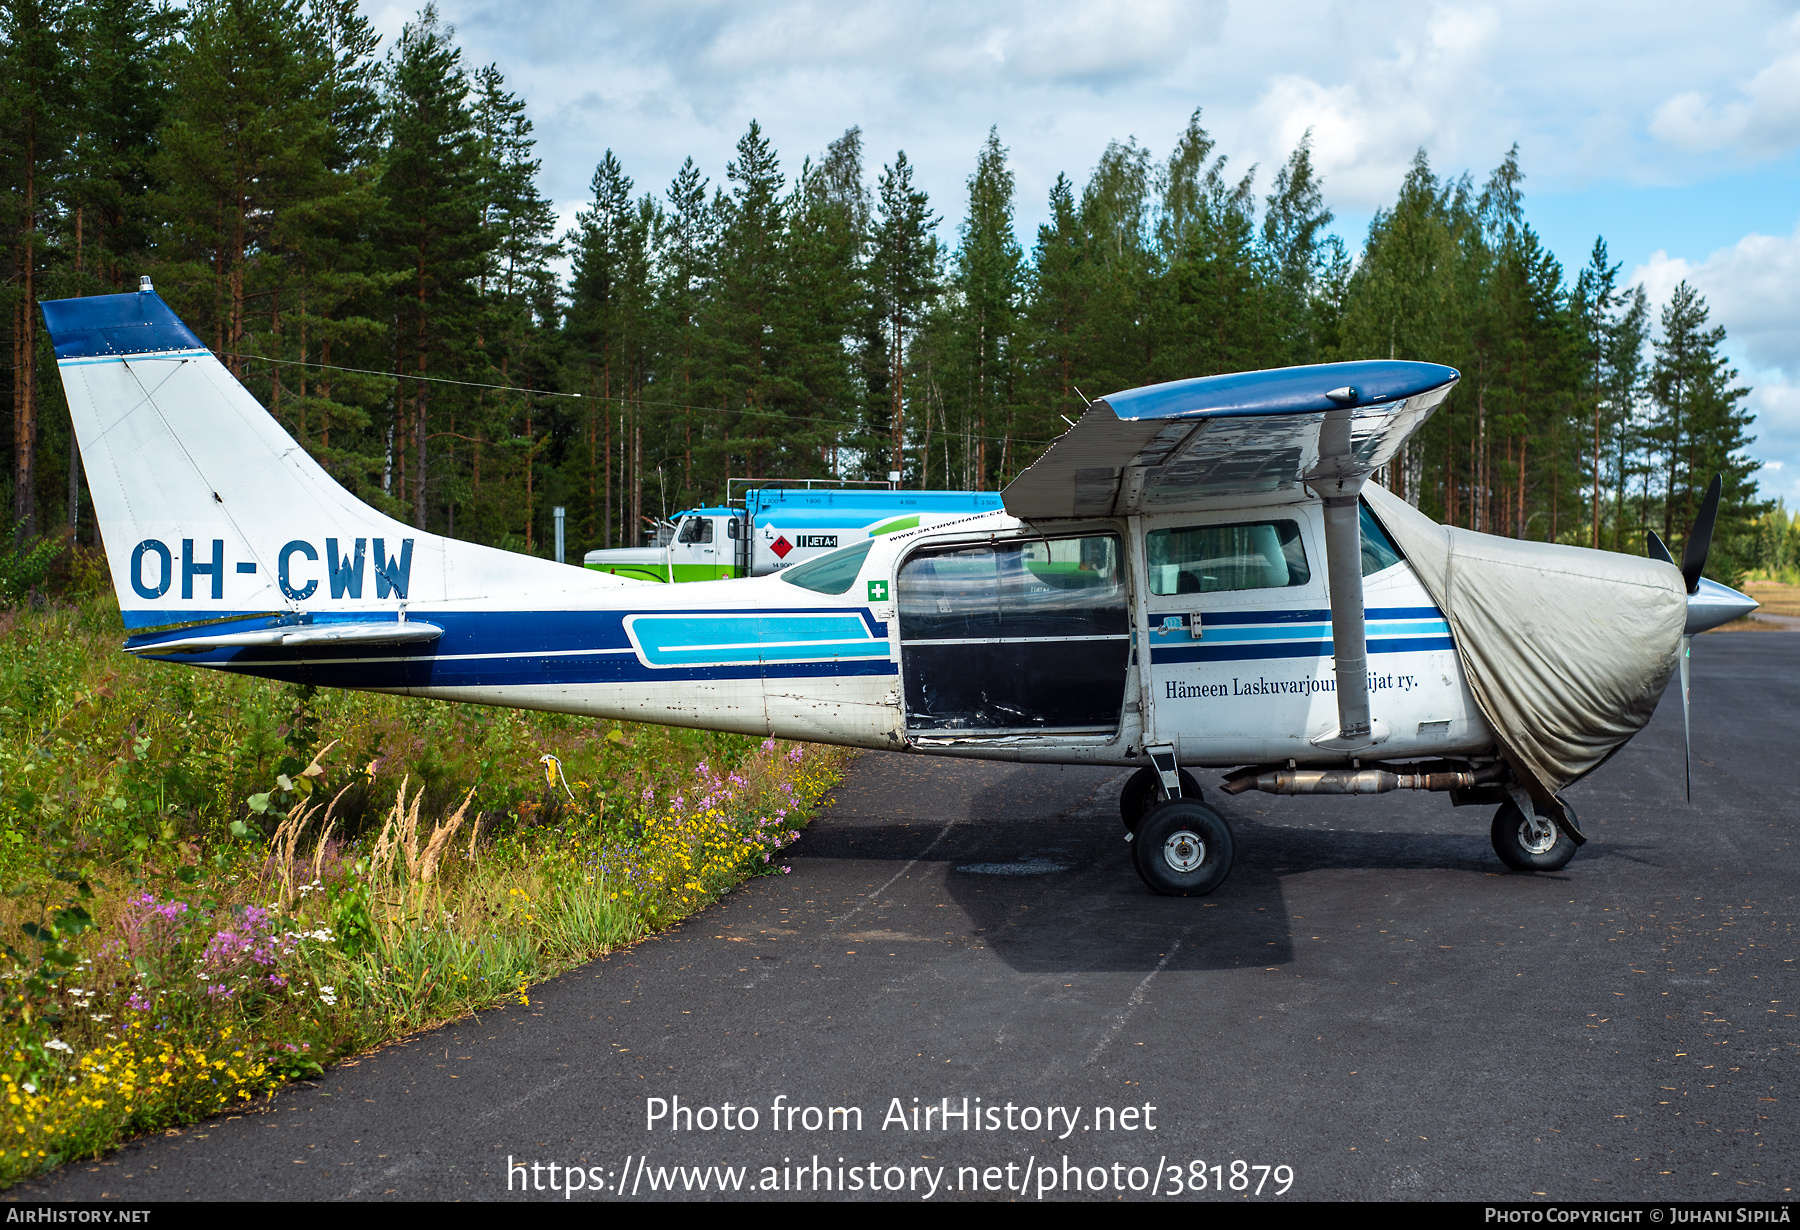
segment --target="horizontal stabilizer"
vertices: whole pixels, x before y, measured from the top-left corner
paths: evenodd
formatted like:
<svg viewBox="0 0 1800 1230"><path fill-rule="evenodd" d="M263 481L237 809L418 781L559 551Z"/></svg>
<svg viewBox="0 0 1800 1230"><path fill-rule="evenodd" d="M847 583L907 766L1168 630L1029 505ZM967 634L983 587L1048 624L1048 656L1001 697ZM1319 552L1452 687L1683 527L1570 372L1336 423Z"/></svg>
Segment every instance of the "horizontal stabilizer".
<svg viewBox="0 0 1800 1230"><path fill-rule="evenodd" d="M292 649L331 648L346 646L420 643L434 641L441 637L443 629L425 621L408 621L289 626L208 635L202 634L181 637L173 640L127 646L127 652L151 655L201 653L219 649L260 647Z"/></svg>

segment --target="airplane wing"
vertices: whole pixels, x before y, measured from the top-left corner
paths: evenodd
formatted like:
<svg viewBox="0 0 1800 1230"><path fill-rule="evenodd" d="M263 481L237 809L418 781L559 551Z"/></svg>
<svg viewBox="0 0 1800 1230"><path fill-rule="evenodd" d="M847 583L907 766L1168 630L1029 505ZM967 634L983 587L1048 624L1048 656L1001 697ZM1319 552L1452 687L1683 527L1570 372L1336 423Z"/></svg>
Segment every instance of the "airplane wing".
<svg viewBox="0 0 1800 1230"><path fill-rule="evenodd" d="M1175 510L1209 497L1290 492L1301 499L1301 483L1317 478L1339 481L1368 475L1386 463L1441 402L1460 377L1454 369L1424 362L1371 360L1206 377L1155 385L1114 394L1093 403L1077 424L1003 490L1006 511L1024 519L1119 515Z"/></svg>

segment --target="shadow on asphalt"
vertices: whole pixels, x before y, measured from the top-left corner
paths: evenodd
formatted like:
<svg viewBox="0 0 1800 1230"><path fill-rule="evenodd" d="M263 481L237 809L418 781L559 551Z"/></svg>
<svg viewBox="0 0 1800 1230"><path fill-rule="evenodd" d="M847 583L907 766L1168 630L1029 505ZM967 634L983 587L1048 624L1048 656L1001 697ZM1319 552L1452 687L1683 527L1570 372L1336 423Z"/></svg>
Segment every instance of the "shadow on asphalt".
<svg viewBox="0 0 1800 1230"><path fill-rule="evenodd" d="M1064 795L1042 793L1024 798L1012 779L1021 771L996 768L996 780L971 793L964 816L890 823L854 813L813 826L793 850L797 858L862 860L901 865L918 858L921 869L907 877L916 885L922 874L939 880L949 900L963 911L975 936L1011 967L1023 973L1279 967L1295 960L1294 935L1283 889L1285 879L1321 871L1424 871L1485 878L1504 871L1491 850L1486 812L1470 808L1451 815L1440 799L1429 814L1459 831L1438 833L1368 831L1266 823L1209 787L1203 797L1228 819L1237 848L1236 865L1226 884L1206 898L1164 898L1149 893L1136 874L1113 805L1110 775L1090 770ZM1284 817L1294 820L1378 820L1363 800L1280 800ZM871 903L862 918L901 917L912 907L892 903L910 888L891 890Z"/></svg>

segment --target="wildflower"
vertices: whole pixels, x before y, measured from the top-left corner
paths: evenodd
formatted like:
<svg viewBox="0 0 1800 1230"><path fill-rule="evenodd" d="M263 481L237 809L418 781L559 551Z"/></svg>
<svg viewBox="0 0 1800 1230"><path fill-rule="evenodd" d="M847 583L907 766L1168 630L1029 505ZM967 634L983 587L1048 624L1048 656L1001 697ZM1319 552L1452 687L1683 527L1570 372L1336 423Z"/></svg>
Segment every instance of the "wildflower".
<svg viewBox="0 0 1800 1230"><path fill-rule="evenodd" d="M336 991L334 987L320 985L318 989L321 1001L328 1006L334 1006L337 1001Z"/></svg>

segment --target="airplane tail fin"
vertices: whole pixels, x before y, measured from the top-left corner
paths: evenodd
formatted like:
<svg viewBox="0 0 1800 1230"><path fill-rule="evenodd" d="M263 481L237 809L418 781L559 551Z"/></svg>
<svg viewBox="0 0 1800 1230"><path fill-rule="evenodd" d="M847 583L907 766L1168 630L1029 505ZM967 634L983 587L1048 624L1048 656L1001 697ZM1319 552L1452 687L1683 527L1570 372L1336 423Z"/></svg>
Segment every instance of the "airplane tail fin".
<svg viewBox="0 0 1800 1230"><path fill-rule="evenodd" d="M42 303L126 626L135 631L296 616L365 619L385 609L392 619L404 606L504 596L516 608L626 583L599 573L431 535L367 506L338 484L264 409L145 282L140 292Z"/></svg>

